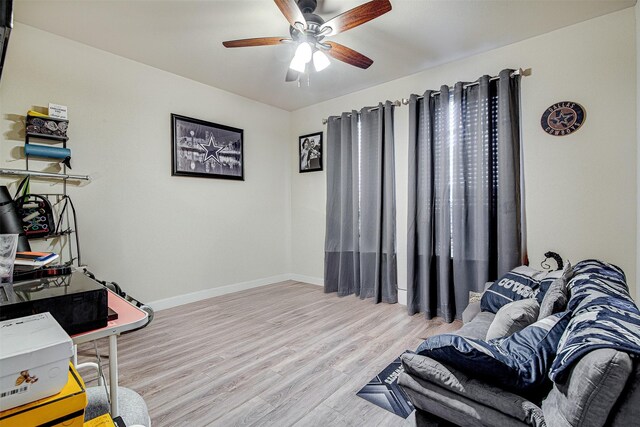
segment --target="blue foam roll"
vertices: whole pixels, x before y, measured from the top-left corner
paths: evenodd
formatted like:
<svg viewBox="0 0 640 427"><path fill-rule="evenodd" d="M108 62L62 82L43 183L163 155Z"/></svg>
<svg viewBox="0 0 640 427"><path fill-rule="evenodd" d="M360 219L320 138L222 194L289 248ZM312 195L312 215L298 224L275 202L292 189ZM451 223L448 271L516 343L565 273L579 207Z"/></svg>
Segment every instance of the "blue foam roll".
<svg viewBox="0 0 640 427"><path fill-rule="evenodd" d="M58 159L65 159L71 157L71 150L67 148L59 147L53 147L26 143L24 149L26 155L40 157Z"/></svg>

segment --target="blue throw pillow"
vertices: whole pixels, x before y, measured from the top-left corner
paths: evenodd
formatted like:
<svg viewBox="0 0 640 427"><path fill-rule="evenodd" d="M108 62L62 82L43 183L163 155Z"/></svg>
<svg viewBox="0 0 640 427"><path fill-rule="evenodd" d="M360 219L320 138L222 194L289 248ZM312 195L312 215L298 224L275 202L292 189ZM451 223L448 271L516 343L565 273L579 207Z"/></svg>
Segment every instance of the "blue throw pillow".
<svg viewBox="0 0 640 427"><path fill-rule="evenodd" d="M556 279L562 276L563 271L559 270L550 272L546 271L539 271L527 266L520 266L515 268L493 283L484 293L481 299L481 311L485 311L496 313L503 306L511 302L534 297L541 303L545 293Z"/></svg>
<svg viewBox="0 0 640 427"><path fill-rule="evenodd" d="M499 386L515 393L528 396L535 395L542 391L548 383L547 373L555 357L559 341L570 320L571 313L567 311L547 317L506 338L500 338L486 342L481 340L465 338L457 335L445 334L428 338L416 349L417 353L431 358L458 370L468 375Z"/></svg>

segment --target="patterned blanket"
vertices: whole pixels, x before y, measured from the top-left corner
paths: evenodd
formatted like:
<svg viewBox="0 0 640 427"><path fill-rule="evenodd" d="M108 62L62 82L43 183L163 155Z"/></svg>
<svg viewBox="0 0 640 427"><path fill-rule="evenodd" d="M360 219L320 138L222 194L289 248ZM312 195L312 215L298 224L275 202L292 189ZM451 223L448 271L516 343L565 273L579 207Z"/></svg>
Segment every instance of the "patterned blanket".
<svg viewBox="0 0 640 427"><path fill-rule="evenodd" d="M570 294L568 310L572 312L572 318L559 343L557 355L552 365L549 376L555 382L564 382L572 365L588 352L600 348L612 348L640 357L640 311L630 296L623 271L616 266L598 260L585 260L574 266L574 276L568 285Z"/></svg>

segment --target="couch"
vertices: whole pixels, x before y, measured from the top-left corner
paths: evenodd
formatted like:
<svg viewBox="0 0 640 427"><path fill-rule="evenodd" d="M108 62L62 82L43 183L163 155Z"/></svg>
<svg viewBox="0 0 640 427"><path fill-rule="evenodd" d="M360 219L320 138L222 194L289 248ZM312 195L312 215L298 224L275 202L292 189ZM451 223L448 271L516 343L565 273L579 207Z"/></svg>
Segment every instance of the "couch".
<svg viewBox="0 0 640 427"><path fill-rule="evenodd" d="M564 380L553 383L549 382L543 394L533 397L508 390L494 382L477 378L471 371L464 372L427 356L409 352L402 356L404 371L399 377L398 383L405 391L416 409L416 423L418 427L444 424L432 421L440 418L449 423L462 426L548 426L552 427L605 426L625 427L630 426L640 426L640 370L633 354L613 348L602 347L588 352L572 365ZM455 334L462 337L484 340L496 317L495 313L481 310L478 301L469 305L463 315L463 326ZM568 327L564 335L572 333ZM565 343L570 336L563 336Z"/></svg>

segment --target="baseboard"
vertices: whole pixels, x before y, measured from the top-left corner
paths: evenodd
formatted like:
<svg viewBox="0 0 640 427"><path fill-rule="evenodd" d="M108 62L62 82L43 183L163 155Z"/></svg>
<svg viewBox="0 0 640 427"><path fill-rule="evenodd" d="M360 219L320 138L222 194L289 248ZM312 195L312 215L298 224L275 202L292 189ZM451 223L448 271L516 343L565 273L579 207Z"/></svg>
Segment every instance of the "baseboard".
<svg viewBox="0 0 640 427"><path fill-rule="evenodd" d="M289 280L292 280L320 286L324 286L324 280L323 278L319 278L308 276L296 274L291 273L290 275L289 273Z"/></svg>
<svg viewBox="0 0 640 427"><path fill-rule="evenodd" d="M162 310L186 304L214 297L245 290L268 285L289 280L291 280L291 275L283 274L260 279L207 289L199 291L167 298L147 303L150 306L156 311Z"/></svg>
<svg viewBox="0 0 640 427"><path fill-rule="evenodd" d="M227 294L277 283L290 280L306 283L319 286L324 286L324 279L315 277L290 273L275 276L213 288L167 298L147 303L150 306L156 311L162 310L206 299ZM406 306L407 302L407 291L399 288L398 293L398 303Z"/></svg>
<svg viewBox="0 0 640 427"><path fill-rule="evenodd" d="M292 280L320 286L324 286L324 278L319 278L291 273L289 275L289 279ZM407 290L398 288L398 302L400 305L407 306Z"/></svg>
<svg viewBox="0 0 640 427"><path fill-rule="evenodd" d="M407 304L407 290L403 289L398 289L398 304L406 306Z"/></svg>

